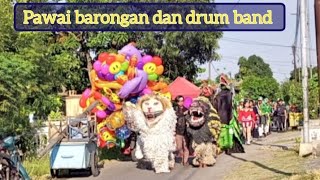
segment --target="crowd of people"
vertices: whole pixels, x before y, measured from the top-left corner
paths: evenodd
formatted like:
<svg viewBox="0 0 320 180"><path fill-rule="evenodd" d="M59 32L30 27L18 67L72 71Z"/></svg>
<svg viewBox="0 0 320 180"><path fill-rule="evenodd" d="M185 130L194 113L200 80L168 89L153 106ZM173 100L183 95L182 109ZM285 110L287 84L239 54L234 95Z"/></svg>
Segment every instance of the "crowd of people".
<svg viewBox="0 0 320 180"><path fill-rule="evenodd" d="M243 99L239 102L235 102L234 98L234 94L226 82L220 82L219 91L211 88L207 85L201 87L202 91L201 95L207 97L217 111L220 118L222 130L221 131L225 130L228 134L230 128L236 129L238 125L241 139L232 136L233 142L229 148L224 148L223 150L226 154L237 153L244 153L244 149L243 144L250 145L253 139L261 140L271 134L271 128L279 132L283 132L287 130L288 125L287 121L288 117L288 110L282 98L272 102L270 99L260 97L256 100L252 99ZM183 165L188 165L188 159L190 154L192 154L192 150L188 145L190 141L188 138L186 131L187 124L185 117L189 110L184 105L184 96L180 95L175 98L175 109L177 117L176 133L177 155L181 157ZM233 119L236 123L232 123Z"/></svg>
<svg viewBox="0 0 320 180"><path fill-rule="evenodd" d="M253 138L260 139L267 136L271 133L271 127L274 127L276 131L280 132L286 131L288 125L287 121L288 117L287 107L282 99L279 99L275 102L273 102L267 98L263 99L261 96L257 101L251 99L247 99L241 100L239 104L237 109L238 113L238 121L242 124L243 134L245 138L245 143L249 146Z"/></svg>

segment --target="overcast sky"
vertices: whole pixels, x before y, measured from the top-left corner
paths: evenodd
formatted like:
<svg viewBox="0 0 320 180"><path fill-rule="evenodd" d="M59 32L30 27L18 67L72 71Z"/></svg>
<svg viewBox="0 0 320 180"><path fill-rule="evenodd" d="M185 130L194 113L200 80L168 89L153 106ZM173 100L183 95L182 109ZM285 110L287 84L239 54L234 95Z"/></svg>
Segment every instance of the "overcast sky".
<svg viewBox="0 0 320 180"><path fill-rule="evenodd" d="M276 47L262 45L258 45L254 42L261 42L271 44L277 44L287 46L291 46L294 41L295 32L296 16L291 14L296 13L297 4L297 0L280 0L276 1L272 0L266 2L283 2L286 6L286 29L281 32L224 32L223 38L219 40L220 49L217 51L222 57L220 62L213 62L213 65L216 70L212 69L212 77L216 77L221 72L227 73L231 72L233 76L239 69L237 64L239 56L243 56L247 57L254 54L262 57L266 63L269 63L273 72L275 78L280 82L288 78L291 70L293 70L293 66L292 61L293 61L292 50L290 47ZM316 66L315 24L314 15L314 0L309 0L310 36L311 42L310 44L311 48L310 52L311 60L311 65ZM200 78L205 79L209 77L208 71L200 75ZM238 0L217 0L214 2L238 2ZM240 2L265 2L267 1L247 0L240 0ZM247 44L240 40L242 40L249 41ZM300 46L300 36L298 46ZM301 62L300 60L298 67L300 66ZM207 64L202 67L208 67Z"/></svg>

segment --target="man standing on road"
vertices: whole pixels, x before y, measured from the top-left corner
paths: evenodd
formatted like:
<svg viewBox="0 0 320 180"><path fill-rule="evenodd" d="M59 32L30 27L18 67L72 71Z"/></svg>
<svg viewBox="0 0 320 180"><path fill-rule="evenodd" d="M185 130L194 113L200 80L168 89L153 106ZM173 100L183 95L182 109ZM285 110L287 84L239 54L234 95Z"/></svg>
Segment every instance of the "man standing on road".
<svg viewBox="0 0 320 180"><path fill-rule="evenodd" d="M286 107L282 99L279 99L279 104L277 108L277 112L279 124L278 131L286 131L286 127L287 113Z"/></svg>

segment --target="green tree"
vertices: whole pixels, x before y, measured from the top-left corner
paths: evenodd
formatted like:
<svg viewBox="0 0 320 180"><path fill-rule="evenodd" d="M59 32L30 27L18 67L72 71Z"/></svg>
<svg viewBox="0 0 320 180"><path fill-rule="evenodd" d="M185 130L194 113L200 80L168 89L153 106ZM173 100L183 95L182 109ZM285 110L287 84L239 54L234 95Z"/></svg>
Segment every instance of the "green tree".
<svg viewBox="0 0 320 180"><path fill-rule="evenodd" d="M248 58L248 59L244 57L240 57L238 62L239 68L239 72L234 76L238 79L243 79L246 77L251 76L264 77L268 77L272 78L273 74L269 65L270 64L265 63L261 57L254 55L253 55Z"/></svg>
<svg viewBox="0 0 320 180"><path fill-rule="evenodd" d="M295 70L292 70L290 73L290 78L288 79L293 80L295 79L297 82L299 79L299 73L300 75L300 81L301 83L302 73L302 68L300 67ZM311 71L313 76L316 76L317 74L317 67L312 67L312 70ZM310 69L309 67L308 70L308 78L311 78ZM295 77L296 75L296 79Z"/></svg>
<svg viewBox="0 0 320 180"><path fill-rule="evenodd" d="M143 36L139 39L138 43L141 48L148 54L153 55L159 55L163 58L164 62L165 69L164 76L174 79L178 76L186 76L190 80L194 80L199 70L199 65L203 64L211 60L215 60L219 58L218 54L215 52L218 47L218 40L222 35L221 33L217 32L210 33L206 32L161 32L159 33L149 32L147 33L143 33Z"/></svg>
<svg viewBox="0 0 320 180"><path fill-rule="evenodd" d="M241 87L241 94L243 97L256 99L261 96L264 97L271 99L277 98L275 96L275 95L279 89L279 85L275 79L274 78L266 77L249 76L245 78L244 77Z"/></svg>
<svg viewBox="0 0 320 180"><path fill-rule="evenodd" d="M303 106L303 99L302 84L296 81L292 80L288 80L281 85L281 97L283 97L289 101L286 101L290 104L294 104L298 106L301 110ZM317 118L318 114L318 99L319 95L318 90L318 84L317 77L315 76L311 79L309 79L308 84L308 105L310 118Z"/></svg>

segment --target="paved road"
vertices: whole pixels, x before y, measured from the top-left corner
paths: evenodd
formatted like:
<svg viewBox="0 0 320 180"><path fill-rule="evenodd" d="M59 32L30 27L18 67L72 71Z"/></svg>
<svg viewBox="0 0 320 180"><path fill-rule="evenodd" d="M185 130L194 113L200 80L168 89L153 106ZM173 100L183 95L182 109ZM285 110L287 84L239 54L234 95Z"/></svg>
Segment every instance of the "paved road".
<svg viewBox="0 0 320 180"><path fill-rule="evenodd" d="M223 155L219 156L218 160L216 165L212 167L202 168L202 169L190 167L184 167L178 163L175 168L171 173L161 174L156 174L150 170L144 170L136 168L136 163L132 162L114 162L106 164L104 168L101 171L100 175L96 178L90 177L72 178L72 180L82 180L87 179L104 180L108 179L109 180L128 180L129 176L131 180L145 180L143 179L150 180L193 180L191 179L204 180L211 179L216 180L223 179L224 175L225 175L226 167L231 166L237 162L237 160L229 156Z"/></svg>
<svg viewBox="0 0 320 180"><path fill-rule="evenodd" d="M136 167L136 163L132 162L120 162L116 161L105 164L99 176L95 178L91 177L86 177L70 178L73 180L83 180L87 179L91 180L128 180L126 179L135 180L196 180L218 180L222 179L227 175L228 171L231 171L233 167L237 167L240 162L247 161L252 161L262 155L258 152L261 151L261 144L270 145L270 143L278 141L283 138L292 138L293 136L298 134L298 132L292 133L287 133L281 134L275 133L271 135L261 142L256 142L259 144L252 144L249 146L245 146L246 153L240 154L233 154L233 156L230 156L223 154L218 157L216 165L212 167L207 167L202 169L190 167L184 167L178 163L175 168L171 173L165 174L156 174L150 170L141 170ZM244 177L238 178L242 179L246 177Z"/></svg>

